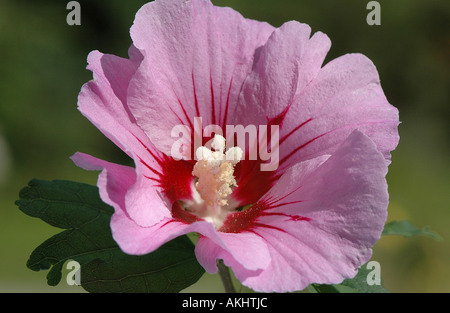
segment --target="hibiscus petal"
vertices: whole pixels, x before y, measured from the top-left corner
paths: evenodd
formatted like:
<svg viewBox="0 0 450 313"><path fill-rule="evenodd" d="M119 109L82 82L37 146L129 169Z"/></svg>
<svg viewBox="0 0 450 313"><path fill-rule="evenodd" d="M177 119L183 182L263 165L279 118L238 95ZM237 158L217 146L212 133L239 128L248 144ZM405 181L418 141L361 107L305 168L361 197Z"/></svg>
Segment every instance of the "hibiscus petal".
<svg viewBox="0 0 450 313"><path fill-rule="evenodd" d="M199 262L209 273L216 273L218 269L217 264L217 259L223 259L226 265L232 267L235 272L242 272L246 275L256 275L255 271L260 272L259 270L266 268L270 263L271 259L267 245L261 237L252 233L246 233L236 234L219 232L220 240L216 237L210 237L203 236L197 241L196 250L196 255ZM225 245L226 249L223 248Z"/></svg>
<svg viewBox="0 0 450 313"><path fill-rule="evenodd" d="M216 124L223 127L227 122L228 117L234 110L243 81L251 70L256 49L264 43L274 28L266 23L245 19L238 13L229 8L214 7L211 2L199 0L183 1L168 0L152 2L140 8L130 32L134 43L144 56L144 60L130 83L128 101L131 110L137 121L159 150L169 155L175 139L171 137L172 128L177 125L184 125L193 131L194 117L202 117L203 125Z"/></svg>
<svg viewBox="0 0 450 313"><path fill-rule="evenodd" d="M140 174L139 168L136 175L136 169L104 161L83 153L75 153L71 158L77 166L87 170L98 170L103 172L99 176L97 184L99 188L101 197L103 201L118 209L124 210L127 216L140 225L145 226L151 226L162 220L163 218L172 216L168 208L169 204L166 202L164 197L159 194L159 189L152 185L152 181L147 179Z"/></svg>
<svg viewBox="0 0 450 313"><path fill-rule="evenodd" d="M294 96L300 93L317 75L331 45L329 38L321 32L317 32L310 39L311 29L308 25L299 23L291 20L275 30L262 48L257 62L248 78L244 83L240 101L243 105L237 106L236 123L242 123L256 125L265 124L269 120L278 116L292 103Z"/></svg>
<svg viewBox="0 0 450 313"><path fill-rule="evenodd" d="M298 162L324 154L331 154L348 136L353 130L357 129L363 132L371 138L385 157L389 165L390 153L397 146L399 139L397 127L399 123L398 110L388 102L382 90L376 68L368 58L360 54L347 54L330 62L322 69L314 80L296 97L284 118L280 133L280 167L285 169Z"/></svg>
<svg viewBox="0 0 450 313"><path fill-rule="evenodd" d="M260 162L242 162L238 186L232 194L236 202L246 204L265 193L274 181L287 169L296 163L322 155L329 155L356 129L362 131L374 141L389 163L391 150L395 148L399 141L398 130L399 119L397 109L389 104L381 88L377 71L372 62L361 54L349 54L332 61L320 69L331 44L327 36L319 32L310 37L310 27L296 22L289 22L275 30L261 50L260 56L251 73L244 84L234 122L249 125L280 125L278 163L279 167L274 171L259 172Z"/></svg>
<svg viewBox="0 0 450 313"><path fill-rule="evenodd" d="M168 162L163 162L162 157L139 126L135 122L134 118L128 108L126 101L127 88L130 80L142 58L139 51L132 46L129 51L132 56L130 60L110 55L104 55L97 51L93 51L88 58L88 68L94 72L94 80L84 85L80 93L78 102L79 110L110 139L131 157L135 160L137 175L135 185L131 186L126 196L127 207L129 216L139 224L145 226L150 226L160 221L165 217L170 216L170 211L161 198L167 197L170 192L167 180L174 179L173 175L167 175ZM190 188L190 177L178 180L177 188L185 190ZM174 201L174 199L164 199L164 201ZM183 197L189 198L185 191Z"/></svg>
<svg viewBox="0 0 450 313"><path fill-rule="evenodd" d="M135 185L136 175L135 169L128 167L104 161L82 153L77 153L71 157L75 164L87 170L102 170L98 180L98 185L102 200L114 207L115 211L111 219L111 226L113 237L124 252L131 254L136 254L140 255L148 253L155 250L163 244L178 236L190 231L183 232L190 225L180 222L178 222L171 218L167 218L148 227L143 227L137 224L128 214L128 204L126 198L129 189ZM205 227L212 226L212 225L204 221ZM158 205L158 201L154 201L152 205ZM163 232L163 225L170 225L165 227ZM174 223L166 223L169 221L174 221ZM159 206L163 202L159 200Z"/></svg>
<svg viewBox="0 0 450 313"><path fill-rule="evenodd" d="M134 168L116 164L101 160L86 154L78 152L71 157L72 161L78 166L86 170L102 171L98 178L97 185L99 188L101 199L106 203L114 207L116 211L126 211L125 204L125 196L128 188L134 184L136 179L136 173Z"/></svg>
<svg viewBox="0 0 450 313"><path fill-rule="evenodd" d="M172 216L170 210L171 204L162 192L159 183L143 173L147 172L146 171L145 167L138 163L137 163L136 168L137 176L136 183L129 187L125 198L127 214L140 226L152 226L164 219L163 218Z"/></svg>
<svg viewBox="0 0 450 313"><path fill-rule="evenodd" d="M179 236L192 232L200 233L208 237L200 238L196 253L201 264L212 272L218 271L210 250L204 248L208 246L220 247L220 257L226 259L227 263L234 264L242 271L248 274L253 271L267 267L270 261L270 257L267 246L259 236L252 234L246 234L236 239L236 234L218 233L211 223L199 220L190 224L175 217L166 217L158 223L145 227L138 224L128 214L130 205L126 198L130 188L135 187L136 173L133 168L104 161L82 153L77 153L71 157L75 164L87 170L99 170L103 172L99 175L98 184L102 200L116 209L111 220L111 227L114 238L124 252L131 254L143 255L152 252L165 243ZM152 199L152 206L164 205L160 199ZM248 249L242 249L241 240L245 240Z"/></svg>
<svg viewBox="0 0 450 313"><path fill-rule="evenodd" d="M368 261L372 253L371 248L380 237L387 215L388 196L386 179L387 167L385 160L372 140L359 131L354 131L335 153L324 162L326 157L322 157L297 164L288 170L277 183L256 205L262 208L258 214L254 213L248 224L242 219L240 225L227 224L228 230L242 233L249 231L257 234L267 241L271 257L271 264L258 275L245 276L238 272L237 277L245 285L258 291L289 291L300 290L312 283L333 284L354 276L361 265ZM231 215L229 219L236 217Z"/></svg>
<svg viewBox="0 0 450 313"><path fill-rule="evenodd" d="M126 102L126 95L129 82L136 69L136 65L133 61L112 55L105 55L97 51L92 51L88 57L88 69L93 71L94 79L83 86L78 98L78 108L84 116L88 118L97 128L125 152L130 155L133 153L137 154L149 162L153 161L146 156L150 156L145 148L152 146L147 137L138 126L130 112Z"/></svg>
<svg viewBox="0 0 450 313"><path fill-rule="evenodd" d="M164 244L177 237L193 231L199 231L208 232L212 226L209 222L198 222L191 224L184 223L171 218L167 218L156 224L148 227L144 227L140 226L127 216L124 211L116 211L112 217L111 222L111 226L113 237L120 247L125 253L136 255L143 255L154 251Z"/></svg>
<svg viewBox="0 0 450 313"><path fill-rule="evenodd" d="M212 273L217 272L216 257L224 258L227 263L236 265L239 270L249 275L253 274L257 271L268 266L270 259L269 251L266 244L260 237L253 234L247 234L238 238L233 234L226 234L217 232L211 223L200 220L191 224L179 220L175 218L169 218L165 219L156 225L149 227L142 227L138 225L126 215L124 211L120 210L113 215L111 222L112 233L114 238L124 252L131 254L141 255L149 253L157 249L165 243L179 236L192 232L196 232L203 235L198 241L196 248L196 256L202 266L208 271ZM246 240L248 249L242 249L241 240ZM215 250L218 254L214 254Z"/></svg>

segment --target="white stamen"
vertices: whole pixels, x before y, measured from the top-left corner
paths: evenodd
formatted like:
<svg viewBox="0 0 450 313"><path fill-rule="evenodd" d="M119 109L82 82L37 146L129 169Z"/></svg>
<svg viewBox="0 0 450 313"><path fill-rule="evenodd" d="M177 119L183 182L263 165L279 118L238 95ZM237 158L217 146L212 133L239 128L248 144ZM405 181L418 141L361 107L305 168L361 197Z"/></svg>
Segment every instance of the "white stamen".
<svg viewBox="0 0 450 313"><path fill-rule="evenodd" d="M225 208L228 204L228 197L232 192L232 187L238 186L237 185L234 175L234 166L242 159L243 151L238 147L232 147L224 155L225 145L225 138L219 135L215 135L211 146L216 151L212 151L205 147L198 147L196 154L198 160L194 167L192 174L199 178L195 185L195 190L201 198L193 205L189 206L190 211L210 222L217 228L222 225L229 211Z"/></svg>
<svg viewBox="0 0 450 313"><path fill-rule="evenodd" d="M217 151L223 152L225 149L225 139L223 136L216 134L213 139L211 146L211 147Z"/></svg>
<svg viewBox="0 0 450 313"><path fill-rule="evenodd" d="M205 147L200 147L196 150L196 154L197 160L206 160L211 159L212 155L212 151L209 149Z"/></svg>
<svg viewBox="0 0 450 313"><path fill-rule="evenodd" d="M226 160L230 161L233 165L237 164L242 158L243 154L243 152L241 148L237 147L233 147L229 149L228 149L226 153Z"/></svg>

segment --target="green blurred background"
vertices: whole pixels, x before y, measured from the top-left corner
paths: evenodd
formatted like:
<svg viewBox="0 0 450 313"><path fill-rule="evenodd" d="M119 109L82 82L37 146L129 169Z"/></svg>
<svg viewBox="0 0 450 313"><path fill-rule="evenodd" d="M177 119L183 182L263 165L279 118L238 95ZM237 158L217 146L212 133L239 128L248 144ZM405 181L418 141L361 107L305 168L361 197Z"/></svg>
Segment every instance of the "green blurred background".
<svg viewBox="0 0 450 313"><path fill-rule="evenodd" d="M247 17L268 22L277 27L287 20L296 20L309 24L314 31L322 31L330 37L333 44L327 61L346 53L359 52L368 56L377 66L388 100L401 110L400 145L394 153L388 176L390 195L389 220L407 219L419 227L429 226L443 237L443 242L426 237L383 237L375 246L373 260L380 262L384 284L391 292L450 292L450 96L450 0L381 0L381 26L369 26L366 22L368 0L285 0L279 1L257 0L223 0L212 2L221 6L230 6ZM97 174L84 171L74 166L68 157L77 151L82 151L113 162L129 163L125 156L76 110L77 96L82 84L91 79L91 73L85 70L87 55L92 49L125 57L131 41L128 32L137 11L146 1L140 0L97 0L81 1L81 26L69 26L66 22L68 0L1 0L0 7L0 292L81 292L81 288L65 286L64 280L58 287L47 287L45 279L46 272L31 272L25 265L31 251L51 235L60 231L40 221L29 217L20 212L14 204L20 190L31 178L48 179L65 179L95 184ZM206 276L188 291L223 291L213 275Z"/></svg>

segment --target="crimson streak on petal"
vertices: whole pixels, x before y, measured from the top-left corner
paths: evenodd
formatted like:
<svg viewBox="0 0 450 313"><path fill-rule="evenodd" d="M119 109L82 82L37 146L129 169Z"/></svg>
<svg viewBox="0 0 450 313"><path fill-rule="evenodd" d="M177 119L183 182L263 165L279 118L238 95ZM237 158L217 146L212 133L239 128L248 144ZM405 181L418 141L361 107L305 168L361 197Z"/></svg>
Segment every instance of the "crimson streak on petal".
<svg viewBox="0 0 450 313"><path fill-rule="evenodd" d="M178 200L187 200L192 198L192 194L191 185L194 178L192 175L193 165L192 163L184 160L177 161L166 155L155 155L137 136L136 138L158 164L161 170L159 171L153 168L140 157L138 157L140 162L147 168L160 178L151 177L143 175L148 179L158 182L164 193L170 201L172 203Z"/></svg>
<svg viewBox="0 0 450 313"><path fill-rule="evenodd" d="M285 217L289 220L298 221L310 221L310 218L297 215L291 215L279 212L267 212L267 210L272 208L272 207L263 202L258 202L252 206L248 209L240 212L230 213L222 226L219 230L220 232L229 233L238 233L247 231L252 232L257 234L257 228L268 228L277 230L281 232L285 232L286 231L278 227L267 224L262 223L258 221L258 217L269 216L280 216ZM278 207L284 205L291 204L289 203L282 204L276 206Z"/></svg>

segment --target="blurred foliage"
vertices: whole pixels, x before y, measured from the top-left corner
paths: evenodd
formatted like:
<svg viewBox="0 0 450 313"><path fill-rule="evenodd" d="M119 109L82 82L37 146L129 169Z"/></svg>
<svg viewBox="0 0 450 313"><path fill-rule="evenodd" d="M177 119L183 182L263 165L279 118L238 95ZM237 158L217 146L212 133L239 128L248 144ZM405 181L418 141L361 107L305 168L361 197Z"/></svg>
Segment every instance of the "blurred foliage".
<svg viewBox="0 0 450 313"><path fill-rule="evenodd" d="M446 0L381 0L381 26L369 26L366 22L368 0L284 0L280 1L258 0L216 0L215 5L232 7L247 17L268 22L277 27L287 20L296 20L309 24L313 31L322 31L330 37L333 45L326 61L346 53L359 52L368 56L378 68L384 90L389 101L399 108L402 123L400 127L401 141L393 156L388 176L391 201L388 220L407 219L420 228L428 225L444 238L441 242L426 238L383 237L375 247L373 259L380 262L385 287L392 292L450 292L450 101L450 2ZM92 78L91 73L85 70L87 54L94 49L125 57L130 43L129 32L135 13L146 1L94 0L81 1L81 26L69 26L66 22L68 0L1 0L0 5L0 136L4 136L7 148L2 148L0 139L0 163L8 162L7 171L0 180L0 291L80 291L74 287L47 287L42 276L28 270L25 264L32 249L49 236L54 230L20 213L14 203L18 196L18 192L31 178L48 179L66 179L95 184L97 174L77 169L67 157L78 151L82 151L113 162L126 163L130 161L76 110L78 92L83 84ZM208 285L212 278L208 275L192 291L213 291Z"/></svg>

